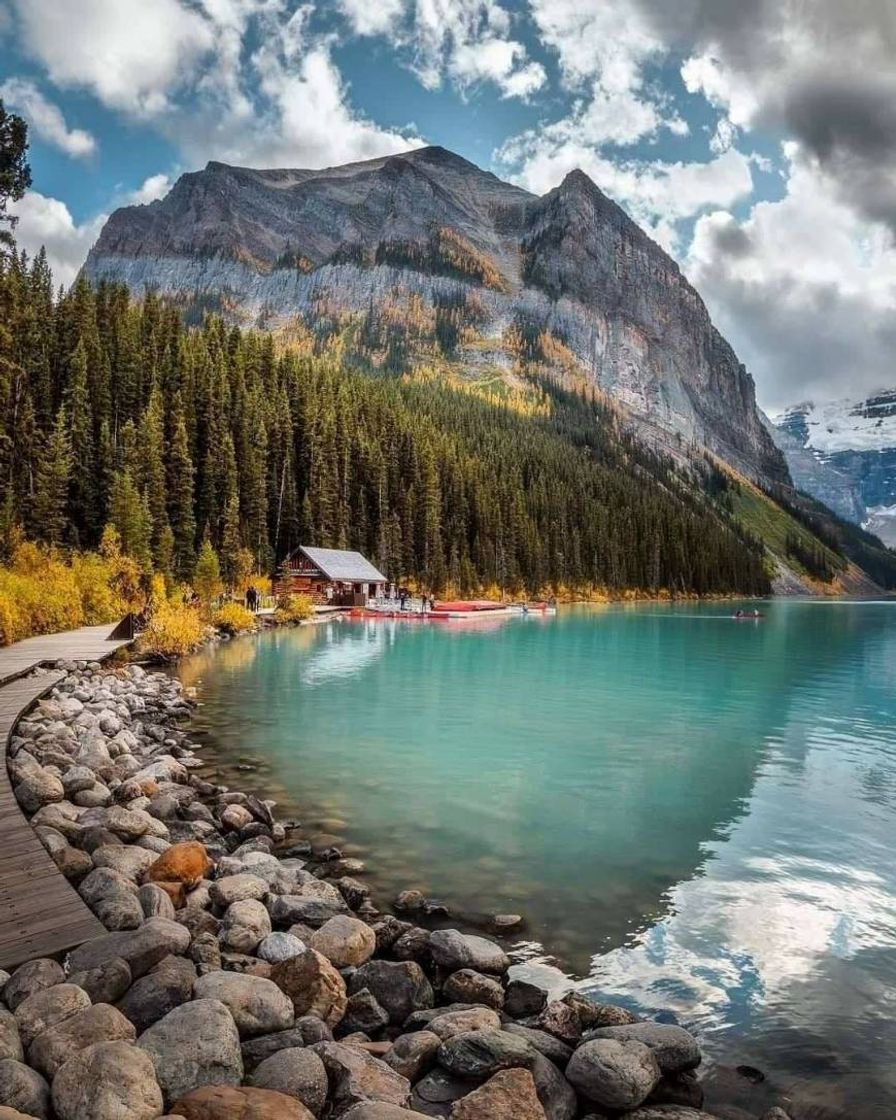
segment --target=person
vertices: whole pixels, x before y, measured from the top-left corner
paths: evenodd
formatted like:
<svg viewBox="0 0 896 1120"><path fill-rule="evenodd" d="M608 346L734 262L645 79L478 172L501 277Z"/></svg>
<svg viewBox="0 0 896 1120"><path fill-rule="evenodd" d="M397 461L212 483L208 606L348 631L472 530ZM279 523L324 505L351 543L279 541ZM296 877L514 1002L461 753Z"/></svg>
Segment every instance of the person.
<svg viewBox="0 0 896 1120"><path fill-rule="evenodd" d="M246 601L248 610L256 614L258 603L258 593L254 585L250 585L246 594Z"/></svg>
<svg viewBox="0 0 896 1120"><path fill-rule="evenodd" d="M738 620L744 618L744 613L742 609L737 609L734 616Z"/></svg>

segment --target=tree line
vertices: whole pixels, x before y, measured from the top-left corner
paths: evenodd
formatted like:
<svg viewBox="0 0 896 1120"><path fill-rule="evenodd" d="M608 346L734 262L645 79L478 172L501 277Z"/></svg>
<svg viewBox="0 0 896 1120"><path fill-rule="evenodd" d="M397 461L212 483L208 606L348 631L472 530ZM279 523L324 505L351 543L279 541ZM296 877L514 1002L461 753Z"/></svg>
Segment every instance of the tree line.
<svg viewBox="0 0 896 1120"><path fill-rule="evenodd" d="M45 257L8 253L0 265L0 487L3 540L20 531L32 539L79 550L96 548L107 524L116 527L126 553L176 581L190 581L204 541L219 553L225 583L249 562L267 571L300 543L360 549L394 579L466 592L494 585L516 590L625 588L682 593L764 592L769 588L760 550L709 497L696 476L686 476L624 435L611 411L589 392L567 392L545 378L536 388L550 404L534 416L431 380L346 369L335 353L280 350L271 334L240 330L211 315L198 327L186 328L177 308L150 293L137 302L122 285L81 281L57 295Z"/></svg>

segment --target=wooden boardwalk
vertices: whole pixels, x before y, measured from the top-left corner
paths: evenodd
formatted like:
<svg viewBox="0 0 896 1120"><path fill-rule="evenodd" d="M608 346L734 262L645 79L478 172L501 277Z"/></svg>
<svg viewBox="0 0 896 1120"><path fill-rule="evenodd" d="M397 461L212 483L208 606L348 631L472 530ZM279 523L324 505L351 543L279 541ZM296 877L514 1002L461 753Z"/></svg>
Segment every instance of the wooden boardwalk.
<svg viewBox="0 0 896 1120"><path fill-rule="evenodd" d="M0 969L8 970L32 958L58 955L106 931L49 857L15 799L5 764L0 769ZM24 676L39 665L60 660L102 660L128 642L107 640L113 627L107 625L29 639L0 650L0 743L5 754L11 734L20 716L65 675L60 671L45 671L34 676Z"/></svg>

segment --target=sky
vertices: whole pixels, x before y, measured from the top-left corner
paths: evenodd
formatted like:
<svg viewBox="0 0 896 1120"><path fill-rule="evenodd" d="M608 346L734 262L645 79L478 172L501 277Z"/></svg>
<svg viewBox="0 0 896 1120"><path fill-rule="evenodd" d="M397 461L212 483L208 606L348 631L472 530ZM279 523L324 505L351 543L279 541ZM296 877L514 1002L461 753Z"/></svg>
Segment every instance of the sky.
<svg viewBox="0 0 896 1120"><path fill-rule="evenodd" d="M178 175L214 160L255 167L323 167L435 143L539 194L556 186L570 169L581 168L676 258L756 381L760 403L771 412L807 399L854 398L896 382L896 7L890 0L567 0L0 0L0 98L30 123L33 188L17 206L19 243L32 252L45 243L58 280L70 284L108 214L118 206L151 202L164 195Z"/></svg>

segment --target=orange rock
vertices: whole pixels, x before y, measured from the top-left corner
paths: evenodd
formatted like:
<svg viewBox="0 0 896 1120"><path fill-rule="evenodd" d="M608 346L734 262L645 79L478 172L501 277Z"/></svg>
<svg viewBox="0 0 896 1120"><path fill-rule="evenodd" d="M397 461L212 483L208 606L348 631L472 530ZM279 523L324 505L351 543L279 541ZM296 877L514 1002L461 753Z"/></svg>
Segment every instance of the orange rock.
<svg viewBox="0 0 896 1120"><path fill-rule="evenodd" d="M276 1091L240 1086L207 1086L191 1091L169 1108L170 1115L184 1117L188 1120L314 1120L313 1114L295 1098Z"/></svg>
<svg viewBox="0 0 896 1120"><path fill-rule="evenodd" d="M532 1075L525 1069L510 1069L499 1072L479 1088L455 1102L450 1113L451 1120L546 1120L546 1114L539 1100Z"/></svg>
<svg viewBox="0 0 896 1120"><path fill-rule="evenodd" d="M140 781L139 786L143 795L150 798L158 792L158 784L153 778L146 778Z"/></svg>
<svg viewBox="0 0 896 1120"><path fill-rule="evenodd" d="M195 886L206 874L211 865L207 851L204 845L197 841L189 841L174 844L159 856L157 860L147 869L145 881L164 883L180 883L190 887Z"/></svg>

